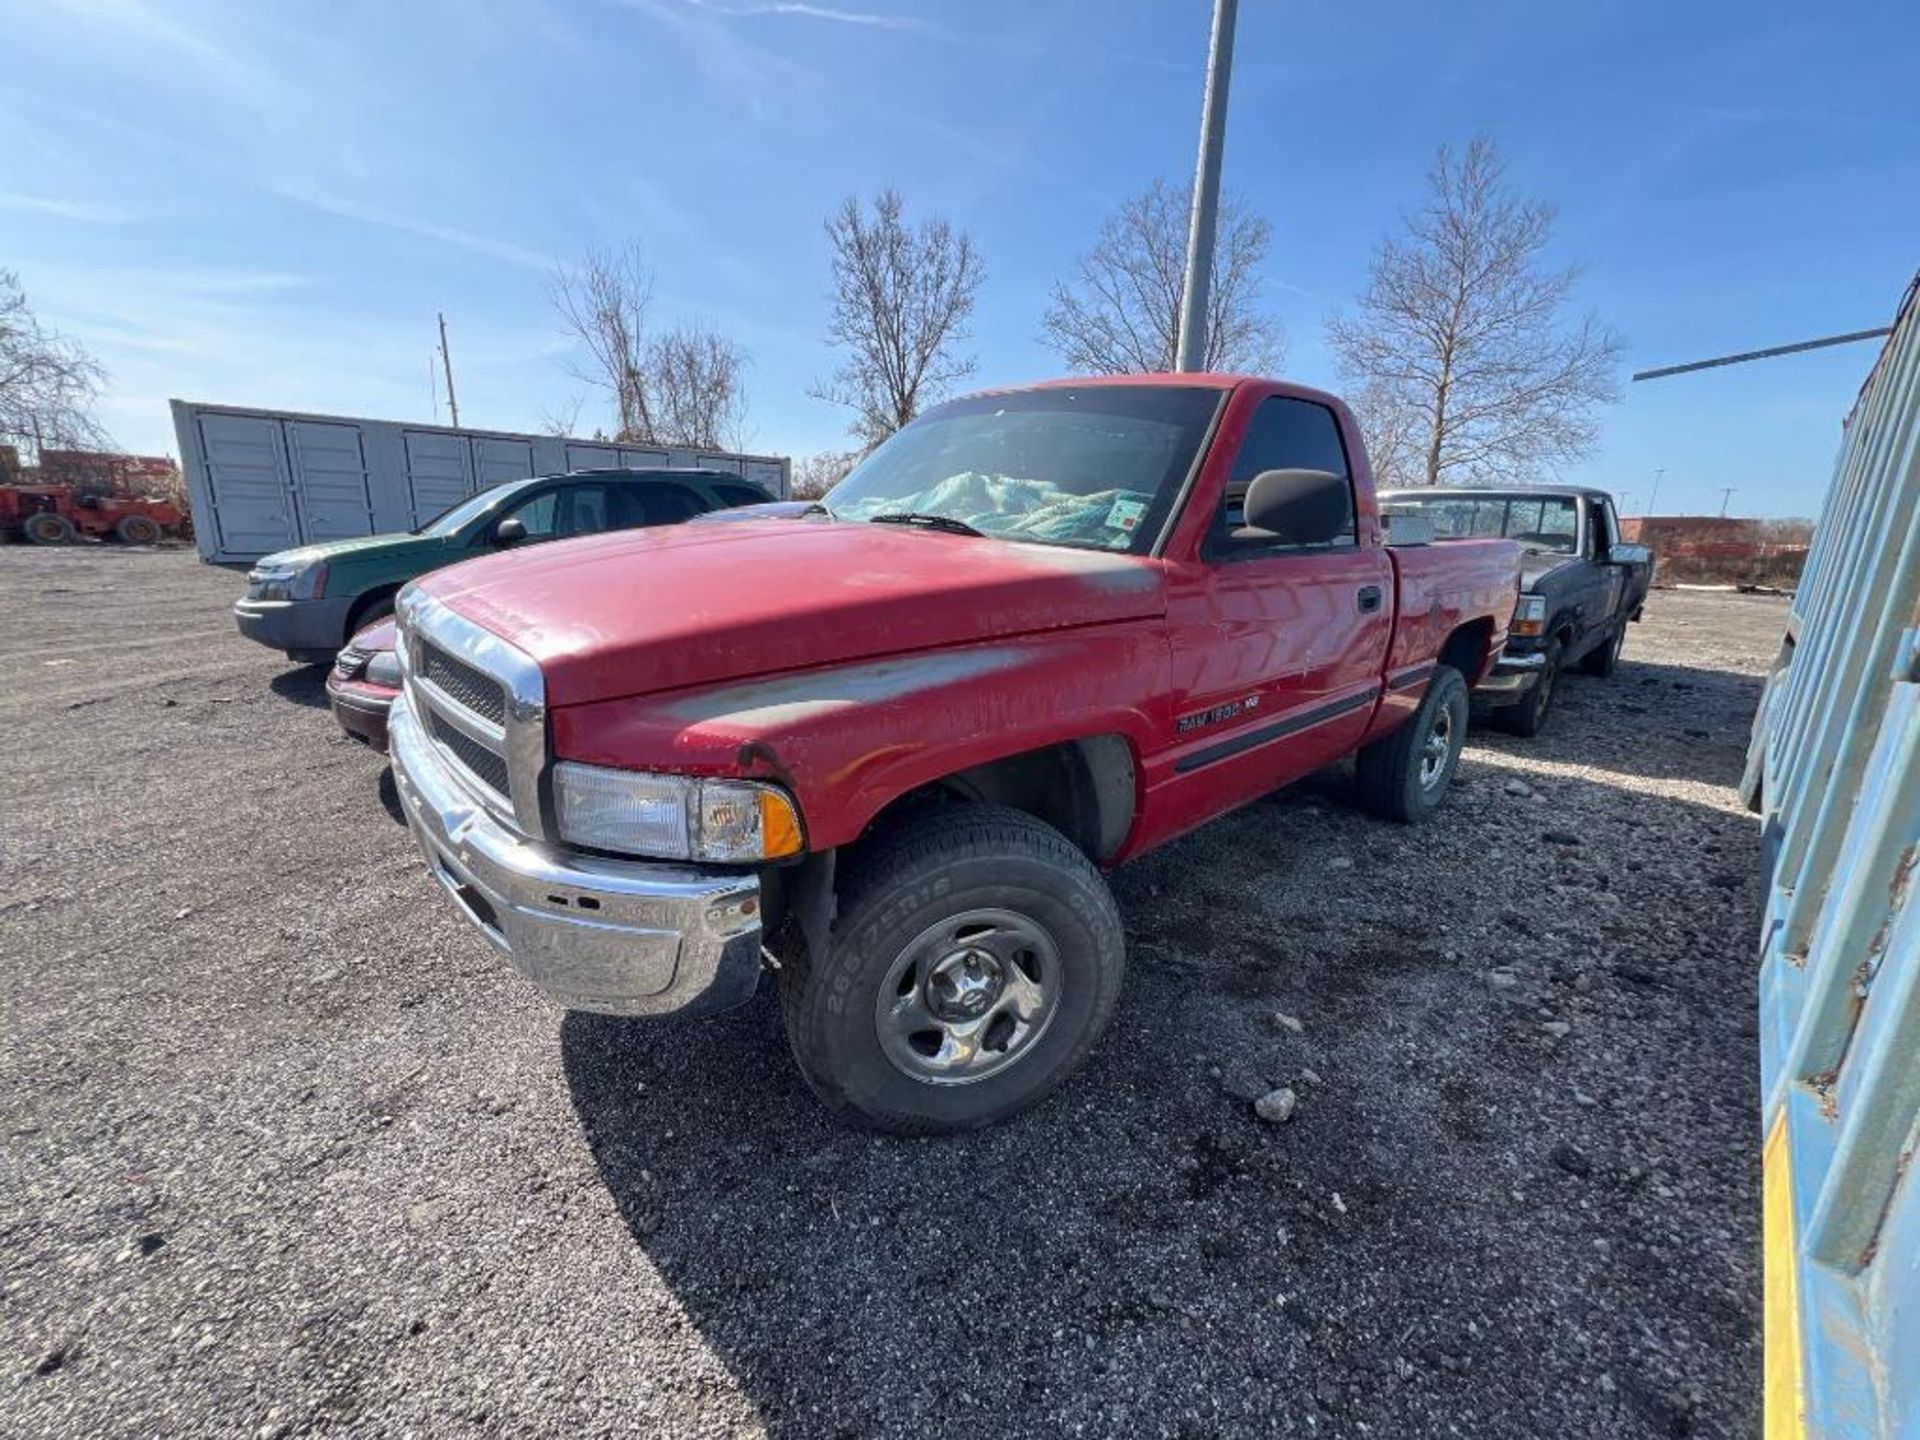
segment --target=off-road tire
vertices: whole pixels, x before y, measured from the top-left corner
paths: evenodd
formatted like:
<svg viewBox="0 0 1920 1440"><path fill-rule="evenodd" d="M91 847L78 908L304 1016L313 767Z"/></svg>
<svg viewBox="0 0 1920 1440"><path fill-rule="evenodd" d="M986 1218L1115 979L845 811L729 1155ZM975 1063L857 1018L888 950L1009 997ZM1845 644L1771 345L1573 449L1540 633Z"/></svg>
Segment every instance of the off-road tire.
<svg viewBox="0 0 1920 1440"><path fill-rule="evenodd" d="M1107 1026L1119 996L1124 970L1124 941L1118 908L1098 871L1061 833L1029 815L1009 808L969 803L945 805L904 817L841 858L837 914L825 955L808 955L797 945L779 972L783 1013L791 1050L806 1081L823 1103L847 1120L895 1134L924 1135L977 1129L1010 1117L1048 1095L1080 1065ZM892 966L929 927L977 908L1011 912L1041 928L1054 947L1057 992L1049 1020L1025 1052L1001 1070L963 1083L941 1084L909 1075L890 1059L881 1042L875 1007Z"/></svg>
<svg viewBox="0 0 1920 1440"><path fill-rule="evenodd" d="M128 514L121 517L116 523L114 533L120 542L132 545L153 545L162 538L162 527L150 516L138 514Z"/></svg>
<svg viewBox="0 0 1920 1440"><path fill-rule="evenodd" d="M1534 684L1519 702L1502 708L1495 712L1494 721L1499 728L1518 737L1529 738L1535 736L1544 728L1559 681L1562 664L1562 646L1557 640L1550 644L1546 652L1546 662Z"/></svg>
<svg viewBox="0 0 1920 1440"><path fill-rule="evenodd" d="M1437 667L1415 716L1386 737L1362 749L1356 757L1357 794L1361 805L1373 814L1405 823L1417 823L1431 816L1443 802L1463 749L1468 723L1468 691L1463 675L1448 665ZM1428 741L1438 735L1446 745L1437 770L1428 771Z"/></svg>
<svg viewBox="0 0 1920 1440"><path fill-rule="evenodd" d="M1605 641L1582 657L1580 667L1585 674L1599 678L1609 678L1616 672L1626 633L1626 623L1623 619L1614 628Z"/></svg>
<svg viewBox="0 0 1920 1440"><path fill-rule="evenodd" d="M62 545L74 542L76 532L73 523L62 515L49 511L42 511L28 516L23 523L23 535L29 543L41 545Z"/></svg>

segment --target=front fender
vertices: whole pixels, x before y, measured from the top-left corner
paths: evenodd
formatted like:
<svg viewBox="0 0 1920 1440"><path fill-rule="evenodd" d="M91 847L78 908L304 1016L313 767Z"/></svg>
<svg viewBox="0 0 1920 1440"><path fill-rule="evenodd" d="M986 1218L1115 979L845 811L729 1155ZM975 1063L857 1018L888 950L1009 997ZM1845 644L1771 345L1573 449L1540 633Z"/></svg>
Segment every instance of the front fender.
<svg viewBox="0 0 1920 1440"><path fill-rule="evenodd" d="M757 679L565 708L551 716L555 757L624 768L767 779L785 785L800 803L810 850L850 843L889 802L932 781L1015 754L1099 734L1121 734L1144 757L1167 727L1168 657L1163 628L1150 622L1040 633L991 643L777 674Z"/></svg>

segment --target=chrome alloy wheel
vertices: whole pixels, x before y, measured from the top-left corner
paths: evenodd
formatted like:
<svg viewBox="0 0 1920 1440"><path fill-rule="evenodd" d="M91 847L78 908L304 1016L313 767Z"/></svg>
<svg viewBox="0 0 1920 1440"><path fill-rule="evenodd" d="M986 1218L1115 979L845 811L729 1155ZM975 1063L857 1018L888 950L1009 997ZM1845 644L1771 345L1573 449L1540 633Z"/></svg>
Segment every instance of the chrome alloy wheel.
<svg viewBox="0 0 1920 1440"><path fill-rule="evenodd" d="M1419 783L1424 790L1433 788L1444 773L1452 751L1454 739L1454 725L1452 712L1444 705L1434 710L1427 735L1422 744L1419 774Z"/></svg>
<svg viewBox="0 0 1920 1440"><path fill-rule="evenodd" d="M1028 917L1002 910L978 909L945 918L916 937L891 965L875 999L875 1023L882 1050L895 1067L913 1079L932 1084L962 1084L984 1079L1017 1062L1042 1036L1056 1011L1062 975L1056 945L1044 929Z"/></svg>

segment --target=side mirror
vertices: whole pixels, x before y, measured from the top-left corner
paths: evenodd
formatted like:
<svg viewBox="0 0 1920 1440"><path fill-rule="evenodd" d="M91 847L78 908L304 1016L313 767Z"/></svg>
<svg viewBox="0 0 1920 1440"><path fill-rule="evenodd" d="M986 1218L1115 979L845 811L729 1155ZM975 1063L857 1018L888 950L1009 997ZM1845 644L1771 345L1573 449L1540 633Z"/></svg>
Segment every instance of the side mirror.
<svg viewBox="0 0 1920 1440"><path fill-rule="evenodd" d="M1643 544L1622 541L1616 543L1607 551L1606 560L1611 564L1634 565L1650 563L1652 556L1650 548Z"/></svg>
<svg viewBox="0 0 1920 1440"><path fill-rule="evenodd" d="M1329 472L1306 469L1280 469L1261 472L1250 483L1243 505L1245 529L1236 533L1235 539L1252 538L1246 531L1266 532L1286 544L1326 544L1346 535L1353 521L1351 488L1347 479Z"/></svg>
<svg viewBox="0 0 1920 1440"><path fill-rule="evenodd" d="M493 531L494 544L504 547L509 547L523 542L528 538L524 523L519 518L510 516L498 522Z"/></svg>

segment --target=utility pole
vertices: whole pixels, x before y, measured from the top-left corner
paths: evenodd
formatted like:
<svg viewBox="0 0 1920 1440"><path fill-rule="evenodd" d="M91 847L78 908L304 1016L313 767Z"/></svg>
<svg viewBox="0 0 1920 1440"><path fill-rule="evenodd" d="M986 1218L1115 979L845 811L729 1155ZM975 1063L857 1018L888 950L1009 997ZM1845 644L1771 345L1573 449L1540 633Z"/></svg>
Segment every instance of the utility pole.
<svg viewBox="0 0 1920 1440"><path fill-rule="evenodd" d="M441 358L444 368L448 394L448 404L452 425L457 428L460 424L459 415L447 339L447 328L443 311L438 316Z"/></svg>
<svg viewBox="0 0 1920 1440"><path fill-rule="evenodd" d="M1204 94L1200 143L1192 200L1189 237L1175 368L1183 372L1199 371L1204 365L1207 348L1207 314L1215 245L1218 198L1237 7L1237 0L1215 0L1207 77Z"/></svg>
<svg viewBox="0 0 1920 1440"><path fill-rule="evenodd" d="M1656 469L1654 473L1647 510L1648 517L1657 514L1656 506L1659 484L1666 471L1664 467Z"/></svg>
<svg viewBox="0 0 1920 1440"><path fill-rule="evenodd" d="M1721 491L1723 498L1720 513L1721 518L1726 518L1731 495L1736 487L1722 487Z"/></svg>

